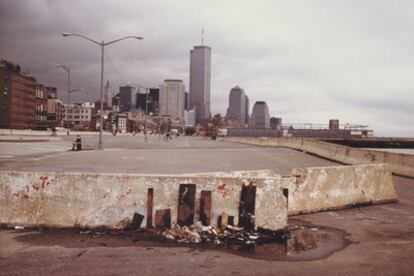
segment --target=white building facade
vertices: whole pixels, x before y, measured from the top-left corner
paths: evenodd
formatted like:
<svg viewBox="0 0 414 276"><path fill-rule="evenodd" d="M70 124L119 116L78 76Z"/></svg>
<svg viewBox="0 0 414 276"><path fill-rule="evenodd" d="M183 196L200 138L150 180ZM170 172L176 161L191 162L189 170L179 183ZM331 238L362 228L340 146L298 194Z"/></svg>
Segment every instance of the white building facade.
<svg viewBox="0 0 414 276"><path fill-rule="evenodd" d="M179 80L168 79L164 81L164 84L160 85L160 93L159 97L160 105L160 116L168 116L172 118L176 118L183 119L184 115L185 97L185 87L183 81Z"/></svg>
<svg viewBox="0 0 414 276"><path fill-rule="evenodd" d="M90 123L92 119L92 110L93 106L92 103L86 103L82 104L71 104L69 105L65 104L64 107L65 121L69 121L71 124L86 123Z"/></svg>

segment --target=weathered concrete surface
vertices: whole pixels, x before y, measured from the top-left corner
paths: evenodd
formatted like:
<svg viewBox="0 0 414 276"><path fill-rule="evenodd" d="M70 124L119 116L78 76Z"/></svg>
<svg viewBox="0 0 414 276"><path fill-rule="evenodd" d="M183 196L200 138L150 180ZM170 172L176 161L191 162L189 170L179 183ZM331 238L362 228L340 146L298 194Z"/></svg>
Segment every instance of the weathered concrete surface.
<svg viewBox="0 0 414 276"><path fill-rule="evenodd" d="M367 164L363 165L339 166L296 168L292 170L291 176L282 176L277 174L270 170L255 170L209 173L203 173L202 176L224 176L254 178L255 177L273 177L275 181L280 182L282 187L288 189L288 215L293 215L345 208L360 205L377 204L395 202L398 200L398 196L395 192L391 173L387 166L383 164Z"/></svg>
<svg viewBox="0 0 414 276"><path fill-rule="evenodd" d="M392 202L398 199L393 187L391 175L386 165L369 165L346 166L294 169L291 176L283 177L268 170L225 172L179 175L142 175L51 173L5 172L0 173L0 222L12 225L62 227L95 227L122 228L128 225L135 212L147 217L147 192L149 188L154 188L154 211L167 208L171 208L172 224L176 223L178 203L179 184L196 184L196 212L195 221L199 220L199 203L201 190L212 190L212 225L216 225L219 216L225 213L229 216L233 216L237 225L238 221L241 186L251 182L257 185L255 214L256 226L276 230L286 227L287 216L324 210L337 209L353 205ZM283 188L288 188L288 202L283 193Z"/></svg>
<svg viewBox="0 0 414 276"><path fill-rule="evenodd" d="M380 165L375 164L371 165L342 166L293 169L292 173L292 177L283 179L283 186L288 188L288 214L293 215L305 213L311 213L319 211L337 209L364 204L377 204L391 202L396 202L398 198L393 186L392 176L386 165Z"/></svg>
<svg viewBox="0 0 414 276"><path fill-rule="evenodd" d="M177 222L178 192L180 184L196 184L196 212L199 211L199 200L201 190L212 190L212 225L216 225L218 217L224 213L230 216L234 216L235 223L239 222L238 217L241 187L251 181L257 186L256 197L256 209L255 214L256 226L276 230L284 228L287 222L287 199L283 196L280 184L273 178L263 178L245 179L236 177L196 176L171 176L103 174L49 173L15 172L0 172L0 222L12 225L62 227L93 227L104 226L110 228L123 228L128 224L135 212L147 216L147 188L154 188L154 212L160 209L171 208L172 224ZM198 213L194 218L198 221Z"/></svg>
<svg viewBox="0 0 414 276"><path fill-rule="evenodd" d="M393 173L405 176L414 177L414 155L367 150L343 146L325 142L319 140L302 138L286 137L275 138L273 137L222 137L221 140L229 142L234 142L252 145L268 146L281 147L285 147L299 150L314 154L332 160L347 164L359 164L376 163L380 164L384 163L388 165L390 169Z"/></svg>
<svg viewBox="0 0 414 276"><path fill-rule="evenodd" d="M283 177L271 170L243 170L241 171L232 171L216 172L196 173L192 173L180 174L183 176L207 176L224 177L228 177L249 178L264 178L273 177L279 179Z"/></svg>

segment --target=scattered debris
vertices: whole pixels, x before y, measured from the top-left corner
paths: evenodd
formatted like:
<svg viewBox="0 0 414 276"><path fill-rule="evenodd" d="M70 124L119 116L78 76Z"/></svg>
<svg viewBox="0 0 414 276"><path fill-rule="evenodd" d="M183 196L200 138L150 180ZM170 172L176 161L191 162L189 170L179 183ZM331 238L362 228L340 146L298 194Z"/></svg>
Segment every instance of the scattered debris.
<svg viewBox="0 0 414 276"><path fill-rule="evenodd" d="M155 215L155 227L158 228L170 228L171 226L171 209L167 208L169 209L166 209L156 210Z"/></svg>
<svg viewBox="0 0 414 276"><path fill-rule="evenodd" d="M161 232L161 235L166 239L176 241L179 243L211 243L215 245L224 244L230 244L249 245L253 246L265 242L284 240L289 236L286 231L272 231L260 229L256 231L247 231L241 227L229 225L222 225L221 228L216 229L211 226L204 226L200 220L191 226L182 226L176 225L170 229L166 229Z"/></svg>
<svg viewBox="0 0 414 276"><path fill-rule="evenodd" d="M132 221L127 227L127 229L133 230L135 229L139 229L141 226L143 219L144 221L144 216L138 213L134 213L132 220Z"/></svg>
<svg viewBox="0 0 414 276"><path fill-rule="evenodd" d="M15 226L14 229L19 230L24 230L24 227L22 226Z"/></svg>

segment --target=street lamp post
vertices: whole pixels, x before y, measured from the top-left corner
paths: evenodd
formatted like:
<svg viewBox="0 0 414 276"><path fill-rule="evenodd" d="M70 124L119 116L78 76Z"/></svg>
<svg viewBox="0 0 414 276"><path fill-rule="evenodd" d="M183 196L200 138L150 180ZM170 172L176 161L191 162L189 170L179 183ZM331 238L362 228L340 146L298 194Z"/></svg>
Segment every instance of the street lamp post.
<svg viewBox="0 0 414 276"><path fill-rule="evenodd" d="M61 68L66 71L67 75L67 101L68 107L66 110L66 117L67 131L67 135L71 134L70 133L70 128L68 114L68 110L70 103L70 94L74 92L82 91L83 89L84 88L74 89L70 90L70 68L67 66L62 65L60 64L56 64L57 67Z"/></svg>
<svg viewBox="0 0 414 276"><path fill-rule="evenodd" d="M103 91L104 59L104 47L111 44L115 43L128 38L132 38L140 40L144 39L143 38L142 36L128 36L117 39L109 42L105 42L103 41L99 42L83 35L68 33L62 33L62 36L66 37L71 36L75 36L83 38L91 42L100 46L101 48L101 70L100 91L100 129L99 136L98 149L103 149L103 143L102 139L103 129L103 97L104 99Z"/></svg>
<svg viewBox="0 0 414 276"><path fill-rule="evenodd" d="M146 144L148 140L147 136L148 128L147 124L148 116L148 90L150 89L146 88L145 90L146 92L146 96L145 113L145 125L144 130L145 128L145 142Z"/></svg>
<svg viewBox="0 0 414 276"><path fill-rule="evenodd" d="M56 64L57 67L61 68L66 71L67 75L67 95L68 99L67 102L69 108L70 100L70 68L66 66L60 64ZM68 109L66 109L66 119L67 135L69 135L69 124L68 113Z"/></svg>

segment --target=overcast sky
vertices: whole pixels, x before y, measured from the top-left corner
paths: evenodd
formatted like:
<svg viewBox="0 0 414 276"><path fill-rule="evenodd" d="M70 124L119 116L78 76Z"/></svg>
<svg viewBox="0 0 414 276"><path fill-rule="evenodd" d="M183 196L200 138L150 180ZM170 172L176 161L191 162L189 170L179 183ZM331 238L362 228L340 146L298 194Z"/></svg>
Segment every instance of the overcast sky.
<svg viewBox="0 0 414 276"><path fill-rule="evenodd" d="M327 0L323 1L239 1L153 0L149 1L95 0L0 0L0 57L18 63L42 84L58 87L60 97L66 99L66 77L64 71L55 67L56 63L66 64L72 71L72 88L84 87L84 92L72 94L73 101L94 100L99 97L100 71L100 52L98 46L76 37L64 38L59 34L66 32L82 34L98 40L109 41L127 35L143 35L145 40L126 40L106 47L105 78L116 92L120 85L136 83L145 86L159 85L166 78L183 79L188 90L189 68L189 49L201 43L201 29L205 28L205 44L212 47L212 84L211 93L212 113L226 114L229 90L236 85L241 86L249 97L252 106L255 101L262 100L267 102L272 116L282 117L284 123L328 123L329 118L337 118L342 123L368 124L378 135L414 136L414 1Z"/></svg>

